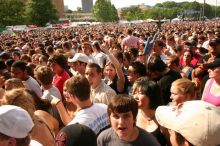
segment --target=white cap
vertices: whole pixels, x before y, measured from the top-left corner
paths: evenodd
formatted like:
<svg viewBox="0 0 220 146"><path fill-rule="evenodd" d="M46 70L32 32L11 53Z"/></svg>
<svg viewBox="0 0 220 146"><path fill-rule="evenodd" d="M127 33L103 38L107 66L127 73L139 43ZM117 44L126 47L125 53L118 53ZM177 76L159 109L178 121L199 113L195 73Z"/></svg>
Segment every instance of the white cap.
<svg viewBox="0 0 220 146"><path fill-rule="evenodd" d="M82 53L76 53L74 57L69 59L68 58L68 62L72 63L73 62L80 61L85 63L89 63L89 59L88 56Z"/></svg>
<svg viewBox="0 0 220 146"><path fill-rule="evenodd" d="M21 108L16 106L10 105L3 105L1 106L0 107L0 133L1 133L10 137L17 138L25 138L29 134L32 129L34 125L32 120L28 112Z"/></svg>
<svg viewBox="0 0 220 146"><path fill-rule="evenodd" d="M203 101L188 101L176 106L159 106L156 110L156 118L159 124L164 127L175 131L180 134L188 141L192 144L198 146L211 146L220 144L220 109L217 107L213 105Z"/></svg>

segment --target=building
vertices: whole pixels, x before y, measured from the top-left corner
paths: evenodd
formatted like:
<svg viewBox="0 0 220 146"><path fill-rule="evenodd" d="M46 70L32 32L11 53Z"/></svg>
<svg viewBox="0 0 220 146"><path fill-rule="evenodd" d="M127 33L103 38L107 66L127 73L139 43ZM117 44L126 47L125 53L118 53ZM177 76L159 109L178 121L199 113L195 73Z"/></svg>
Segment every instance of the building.
<svg viewBox="0 0 220 146"><path fill-rule="evenodd" d="M58 12L58 14L60 18L64 18L64 0L52 0L53 3Z"/></svg>
<svg viewBox="0 0 220 146"><path fill-rule="evenodd" d="M91 13L92 11L93 4L93 0L81 0L82 6L82 11L85 13Z"/></svg>

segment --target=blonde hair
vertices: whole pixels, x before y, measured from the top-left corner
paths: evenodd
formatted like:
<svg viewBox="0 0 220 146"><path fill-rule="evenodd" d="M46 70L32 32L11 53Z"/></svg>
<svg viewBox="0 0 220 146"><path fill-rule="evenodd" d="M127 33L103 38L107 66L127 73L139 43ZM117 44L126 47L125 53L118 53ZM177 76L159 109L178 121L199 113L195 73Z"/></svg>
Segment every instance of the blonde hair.
<svg viewBox="0 0 220 146"><path fill-rule="evenodd" d="M176 86L175 87L178 91L179 92L182 94L188 94L193 98L195 97L196 91L196 87L195 83L190 80L185 78L180 78L182 79L179 79L173 82L172 85L172 86Z"/></svg>
<svg viewBox="0 0 220 146"><path fill-rule="evenodd" d="M35 105L35 104L34 100L32 96L27 90L28 89L22 88L18 88L20 89L15 89L8 91L6 91L3 97L1 104L4 105L13 105L18 106L22 108L28 112L32 118L33 118L35 110L36 110Z"/></svg>
<svg viewBox="0 0 220 146"><path fill-rule="evenodd" d="M22 81L22 80L16 78L13 78L6 80L5 85L6 83L8 88L9 87L7 90L15 89L16 87L16 89L19 88L25 88L25 86Z"/></svg>

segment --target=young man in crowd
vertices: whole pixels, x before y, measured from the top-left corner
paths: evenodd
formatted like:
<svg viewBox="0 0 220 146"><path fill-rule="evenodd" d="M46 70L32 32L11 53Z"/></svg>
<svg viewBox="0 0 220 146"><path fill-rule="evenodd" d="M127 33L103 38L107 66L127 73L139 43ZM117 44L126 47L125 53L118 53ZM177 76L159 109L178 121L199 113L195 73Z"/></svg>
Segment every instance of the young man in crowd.
<svg viewBox="0 0 220 146"><path fill-rule="evenodd" d="M136 126L136 123L135 123L138 110L138 105L135 99L127 95L117 95L112 98L108 106L108 115L110 120L111 128L107 129L100 134L97 141L98 142L98 146L107 146L105 145L112 146L160 146L160 145L154 137L150 134L144 130Z"/></svg>
<svg viewBox="0 0 220 146"><path fill-rule="evenodd" d="M25 62L19 61L17 61L13 63L11 69L12 77L20 79L24 82L28 89L29 89L35 92L38 96L39 97L43 96L42 95L42 92L40 86L36 80L32 77L28 75L27 70L27 64Z"/></svg>
<svg viewBox="0 0 220 146"><path fill-rule="evenodd" d="M78 123L85 125L92 129L96 134L98 134L104 129L109 126L109 123L107 113L107 107L105 104L99 103L93 103L90 98L90 85L88 81L84 76L79 75L71 78L66 81L64 87L64 96L67 102L69 102L73 103L77 107L75 115L72 117L69 116L65 108L60 99L53 96L51 103L57 107L59 113L62 120L65 125L69 125L73 124Z"/></svg>
<svg viewBox="0 0 220 146"><path fill-rule="evenodd" d="M89 63L86 68L86 77L88 80L91 86L91 97L93 102L98 103L103 103L107 105L108 105L110 98L117 94L116 93L116 92L102 80L102 72L101 67L97 64L93 63Z"/></svg>

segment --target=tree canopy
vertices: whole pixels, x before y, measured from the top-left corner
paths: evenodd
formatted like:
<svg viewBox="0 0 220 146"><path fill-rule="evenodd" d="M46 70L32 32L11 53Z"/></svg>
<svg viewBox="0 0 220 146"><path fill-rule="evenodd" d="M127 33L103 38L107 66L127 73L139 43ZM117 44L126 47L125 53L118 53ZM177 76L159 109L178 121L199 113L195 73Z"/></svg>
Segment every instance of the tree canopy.
<svg viewBox="0 0 220 146"><path fill-rule="evenodd" d="M119 20L117 12L117 10L113 4L111 4L111 1L107 0L97 0L94 6L93 7L93 14L95 18L99 21L106 22L114 22Z"/></svg>
<svg viewBox="0 0 220 146"><path fill-rule="evenodd" d="M58 20L57 10L55 9L54 5L53 5L51 0L30 0L27 5L26 8L26 17L28 21L28 23L33 24L35 24L39 26L45 26L47 22L55 21Z"/></svg>
<svg viewBox="0 0 220 146"><path fill-rule="evenodd" d="M23 15L25 4L20 0L0 0L0 27L4 26L8 26L12 25L21 24L24 22L24 13Z"/></svg>
<svg viewBox="0 0 220 146"><path fill-rule="evenodd" d="M138 6L132 6L127 8L123 8L121 12L122 19L130 20L147 19L149 18L154 19L163 18L172 19L178 16L193 18L195 18L199 19L200 13L201 11L202 13L203 6L204 5L195 1L193 2L179 2L179 3L172 1L166 1L168 2L158 3L154 6L146 9L140 9L140 7ZM205 4L205 16L208 18L214 18L216 13L216 16L220 16L220 7L212 6L208 4ZM216 12L215 14L215 10L216 8Z"/></svg>

